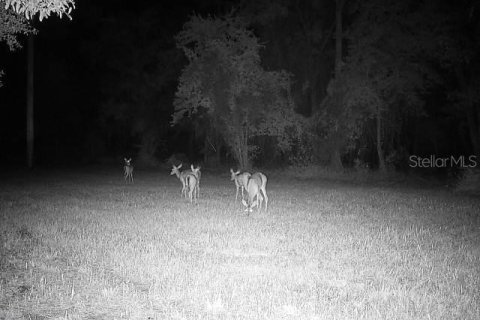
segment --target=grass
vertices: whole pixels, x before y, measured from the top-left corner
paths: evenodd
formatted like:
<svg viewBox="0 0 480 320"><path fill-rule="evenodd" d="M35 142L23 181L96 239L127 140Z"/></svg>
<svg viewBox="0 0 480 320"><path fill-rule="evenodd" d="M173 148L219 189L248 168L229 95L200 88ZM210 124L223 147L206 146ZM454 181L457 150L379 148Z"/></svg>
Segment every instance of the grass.
<svg viewBox="0 0 480 320"><path fill-rule="evenodd" d="M197 206L180 197L181 184L168 172L136 171L134 185L124 185L122 171L97 169L89 170L3 174L0 185L0 319L374 319L480 319L480 200L436 189L384 187L308 180L286 179L273 175L268 178L269 211L246 215L240 203L234 203L235 188L227 170L223 176L203 172L200 199Z"/></svg>

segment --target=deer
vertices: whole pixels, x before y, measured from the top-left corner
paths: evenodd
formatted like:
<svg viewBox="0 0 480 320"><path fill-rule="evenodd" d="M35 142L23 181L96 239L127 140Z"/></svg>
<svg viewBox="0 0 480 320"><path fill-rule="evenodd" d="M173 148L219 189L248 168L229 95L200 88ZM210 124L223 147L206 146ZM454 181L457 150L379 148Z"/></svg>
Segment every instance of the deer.
<svg viewBox="0 0 480 320"><path fill-rule="evenodd" d="M183 197L184 196L187 197L186 180L187 171L183 171L182 173L179 169L182 167L182 164L181 164L177 166L173 165L170 175L174 175L175 174L182 184L182 189L181 193Z"/></svg>
<svg viewBox="0 0 480 320"><path fill-rule="evenodd" d="M131 163L131 158L129 159L124 158L124 179L127 184L130 180L130 182L133 183L133 166Z"/></svg>
<svg viewBox="0 0 480 320"><path fill-rule="evenodd" d="M230 180L235 182L236 190L235 202L237 201L238 197L239 189L241 190L242 200L244 199L244 189L246 189L247 183L251 175L249 172L245 172L241 173L238 169L235 173L230 167L231 178L232 179Z"/></svg>
<svg viewBox="0 0 480 320"><path fill-rule="evenodd" d="M198 180L197 176L194 173L188 172L185 175L185 193L189 192L188 193L188 199L189 197L191 204L195 199L195 203L197 202L197 198Z"/></svg>
<svg viewBox="0 0 480 320"><path fill-rule="evenodd" d="M197 183L196 188L197 198L199 198L200 186L201 174L201 170L200 172L201 167L199 166L196 168L195 169L192 163L191 168L191 172L195 175L197 179Z"/></svg>
<svg viewBox="0 0 480 320"><path fill-rule="evenodd" d="M259 212L262 206L263 200L265 200L265 213L268 209L268 197L266 191L267 177L262 173L258 172L253 174L248 178L245 189L246 189L248 196L248 201L242 198L242 204L246 207L245 211L252 212L254 207L257 206Z"/></svg>
<svg viewBox="0 0 480 320"><path fill-rule="evenodd" d="M182 184L182 196L188 197L187 193L189 191L186 179L188 174L192 174L195 175L197 181L195 185L195 190L197 199L199 196L199 185L201 174L200 167L195 168L192 164L190 170L180 171L182 164L181 164L177 166L173 165L170 175L174 175L175 174Z"/></svg>

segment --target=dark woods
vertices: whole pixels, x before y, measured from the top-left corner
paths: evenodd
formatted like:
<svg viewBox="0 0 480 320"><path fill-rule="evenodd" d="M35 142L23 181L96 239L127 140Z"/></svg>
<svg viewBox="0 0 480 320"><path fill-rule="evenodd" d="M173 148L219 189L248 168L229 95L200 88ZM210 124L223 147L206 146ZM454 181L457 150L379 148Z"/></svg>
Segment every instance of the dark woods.
<svg viewBox="0 0 480 320"><path fill-rule="evenodd" d="M257 1L183 1L168 3L145 1L132 6L125 2L96 2L79 0L70 20L53 17L33 25L39 30L35 37L35 163L39 165L52 161L70 163L121 162L124 156L133 156L136 166L157 165L173 157L212 166L219 165L244 167L318 164L341 169L348 167L404 171L425 166L435 173L446 167L453 168L466 167L480 160L480 2L476 1L311 0ZM22 163L25 159L26 43L20 35L24 49L12 52L2 42L0 66L4 72L0 94L3 116L0 128L2 149L9 152L1 161Z"/></svg>

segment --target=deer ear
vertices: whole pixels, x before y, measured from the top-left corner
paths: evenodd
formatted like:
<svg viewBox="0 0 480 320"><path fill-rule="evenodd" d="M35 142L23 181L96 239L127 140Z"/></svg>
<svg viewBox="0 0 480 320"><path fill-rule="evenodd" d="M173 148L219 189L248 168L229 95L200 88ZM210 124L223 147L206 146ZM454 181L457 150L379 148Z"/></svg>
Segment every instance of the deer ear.
<svg viewBox="0 0 480 320"><path fill-rule="evenodd" d="M242 199L242 204L246 207L248 207L248 205L246 201L244 200L246 199Z"/></svg>
<svg viewBox="0 0 480 320"><path fill-rule="evenodd" d="M182 167L182 163L177 167L178 169Z"/></svg>
<svg viewBox="0 0 480 320"><path fill-rule="evenodd" d="M194 167L192 163L191 166L191 170L194 171Z"/></svg>

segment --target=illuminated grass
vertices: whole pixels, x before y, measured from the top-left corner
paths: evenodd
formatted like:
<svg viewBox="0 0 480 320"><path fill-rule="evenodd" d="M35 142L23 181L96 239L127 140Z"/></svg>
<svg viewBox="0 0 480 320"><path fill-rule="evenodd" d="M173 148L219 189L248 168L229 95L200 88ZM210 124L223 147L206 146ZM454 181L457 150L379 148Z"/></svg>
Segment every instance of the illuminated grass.
<svg viewBox="0 0 480 320"><path fill-rule="evenodd" d="M197 206L180 197L181 184L166 173L137 172L134 185L124 185L122 173L100 172L41 174L31 177L5 178L0 187L0 318L63 319L386 319L479 319L480 312L480 202L472 198L464 198L430 190L408 190L359 187L315 181L290 181L269 176L269 212L246 215L240 203L234 203L235 188L228 175L219 176L203 173L200 199Z"/></svg>

